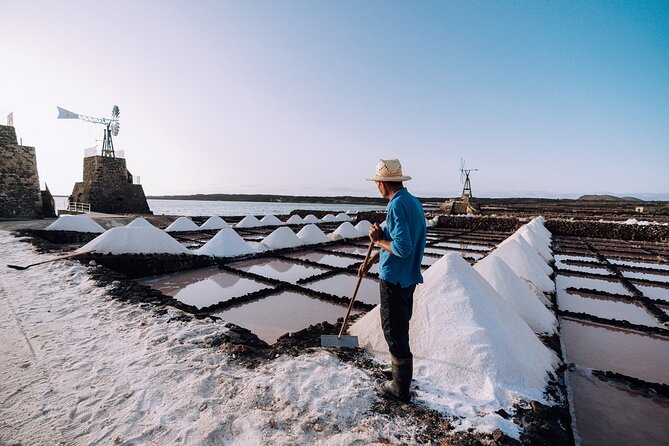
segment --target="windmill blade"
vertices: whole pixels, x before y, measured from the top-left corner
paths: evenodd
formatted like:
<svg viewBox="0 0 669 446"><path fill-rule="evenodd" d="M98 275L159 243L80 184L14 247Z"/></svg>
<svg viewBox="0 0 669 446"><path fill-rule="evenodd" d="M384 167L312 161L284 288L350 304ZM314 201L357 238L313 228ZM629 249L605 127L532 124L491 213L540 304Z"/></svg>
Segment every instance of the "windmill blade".
<svg viewBox="0 0 669 446"><path fill-rule="evenodd" d="M120 115L120 111L118 106L116 105L114 105L112 111L112 118L116 120L118 120Z"/></svg>
<svg viewBox="0 0 669 446"><path fill-rule="evenodd" d="M80 117L79 115L75 113L57 106L58 111L59 113L57 119L79 119Z"/></svg>
<svg viewBox="0 0 669 446"><path fill-rule="evenodd" d="M118 120L117 120L115 121L114 121L111 128L112 134L113 136L117 136L120 130L120 124Z"/></svg>

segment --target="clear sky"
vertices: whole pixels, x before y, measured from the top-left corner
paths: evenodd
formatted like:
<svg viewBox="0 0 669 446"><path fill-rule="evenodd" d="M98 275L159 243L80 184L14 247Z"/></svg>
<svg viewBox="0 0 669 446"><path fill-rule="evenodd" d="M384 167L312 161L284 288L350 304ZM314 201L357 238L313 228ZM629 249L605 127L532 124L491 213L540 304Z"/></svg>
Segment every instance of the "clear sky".
<svg viewBox="0 0 669 446"><path fill-rule="evenodd" d="M379 158L398 157L413 180L406 185L421 196L453 196L460 192L460 158L472 169L473 195L569 197L593 193L669 198L669 2L663 1L376 1L62 1L0 0L0 110L3 116L12 110L17 133L25 145L36 146L40 178L56 194L69 194L83 173L83 150L102 138L102 127L78 121L57 120L57 105L85 115L108 117L116 103L121 109L121 130L114 147L124 150L130 172L140 176L147 195L206 193L280 193L310 195L377 195L373 183L366 182Z"/></svg>

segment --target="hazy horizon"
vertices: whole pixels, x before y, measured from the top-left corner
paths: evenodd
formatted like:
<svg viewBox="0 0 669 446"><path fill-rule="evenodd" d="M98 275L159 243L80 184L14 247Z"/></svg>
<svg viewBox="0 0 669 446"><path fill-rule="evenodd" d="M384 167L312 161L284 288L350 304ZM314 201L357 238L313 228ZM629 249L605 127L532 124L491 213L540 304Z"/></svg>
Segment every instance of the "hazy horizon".
<svg viewBox="0 0 669 446"><path fill-rule="evenodd" d="M125 151L129 171L140 177L147 196L219 193L376 196L375 184L366 181L379 158L399 158L412 181L406 184L416 196L460 196L460 158L472 169L473 196L571 198L586 194L669 198L669 2L369 2L282 1L114 2L114 6L78 1L30 1L2 3L0 59L7 63L0 75L0 124L13 111L16 130L24 145L35 146L40 178L55 195L69 195L83 172L83 149L100 143L103 127L75 120L57 120L56 105L90 117L109 117L113 104L121 108L121 132L114 140L116 149Z"/></svg>

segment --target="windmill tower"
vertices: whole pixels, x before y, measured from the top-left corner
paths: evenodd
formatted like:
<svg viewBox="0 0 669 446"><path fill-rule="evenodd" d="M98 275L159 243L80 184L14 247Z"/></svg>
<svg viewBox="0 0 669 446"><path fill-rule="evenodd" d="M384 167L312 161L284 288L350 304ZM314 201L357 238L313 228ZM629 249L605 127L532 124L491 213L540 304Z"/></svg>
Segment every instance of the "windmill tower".
<svg viewBox="0 0 669 446"><path fill-rule="evenodd" d="M77 119L87 122L104 125L104 129L101 155L97 155L94 150L92 154L85 154L84 163L83 181L75 183L72 194L69 198L71 211L89 210L95 212L116 214L125 213L132 213L151 214L150 210L141 184L135 184L135 179L126 166L126 160L121 156L117 158L113 142L113 137L118 135L120 127L119 118L120 114L118 106L113 106L111 118L97 118L80 114L58 107L58 119Z"/></svg>
<svg viewBox="0 0 669 446"><path fill-rule="evenodd" d="M468 202L472 197L471 183L469 177L471 172L479 170L477 169L465 169L465 160L461 158L461 166L460 173L461 171L460 181L462 182L464 178L463 189L461 199Z"/></svg>

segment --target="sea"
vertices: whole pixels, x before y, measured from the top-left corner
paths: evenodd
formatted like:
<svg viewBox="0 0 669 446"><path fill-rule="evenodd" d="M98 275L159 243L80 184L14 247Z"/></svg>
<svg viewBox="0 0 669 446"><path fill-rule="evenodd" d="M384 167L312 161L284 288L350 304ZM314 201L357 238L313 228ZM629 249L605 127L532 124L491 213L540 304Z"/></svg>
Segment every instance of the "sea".
<svg viewBox="0 0 669 446"><path fill-rule="evenodd" d="M173 200L155 199L148 199L147 202L151 211L156 215L193 216L208 216L217 215L222 217L229 216L237 216L254 215L259 216L270 215L288 215L292 211L298 209L353 213L368 211L384 210L385 206L371 205L366 205L318 203L262 202L230 201ZM65 209L67 202L67 197L55 196L56 209Z"/></svg>

